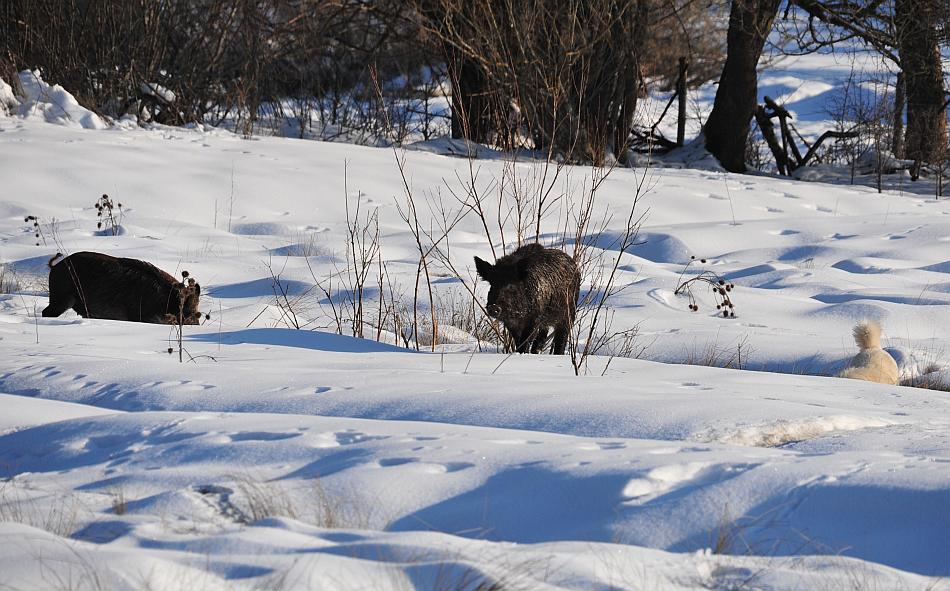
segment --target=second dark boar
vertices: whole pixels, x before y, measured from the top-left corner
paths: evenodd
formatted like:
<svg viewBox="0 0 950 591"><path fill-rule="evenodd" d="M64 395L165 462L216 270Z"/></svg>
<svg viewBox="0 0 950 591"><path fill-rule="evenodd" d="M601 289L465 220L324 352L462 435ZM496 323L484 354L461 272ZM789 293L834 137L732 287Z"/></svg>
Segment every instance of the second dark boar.
<svg viewBox="0 0 950 591"><path fill-rule="evenodd" d="M181 314L182 324L193 325L198 323L201 317L198 307L201 286L193 280L180 281L149 263L137 259L119 258L95 252L78 252L61 259L59 255L50 260L49 288L50 294L49 304L42 312L43 317L57 317L70 307L82 317L177 325Z"/></svg>
<svg viewBox="0 0 950 591"><path fill-rule="evenodd" d="M491 285L485 310L489 315L501 321L511 336L519 353L539 353L547 341L549 329L553 327L553 340L551 351L555 354L564 354L572 324L575 318L580 286L580 272L574 260L561 250L547 249L538 244L530 244L521 247L513 252L498 259L493 265L475 256L476 269L479 275Z"/></svg>

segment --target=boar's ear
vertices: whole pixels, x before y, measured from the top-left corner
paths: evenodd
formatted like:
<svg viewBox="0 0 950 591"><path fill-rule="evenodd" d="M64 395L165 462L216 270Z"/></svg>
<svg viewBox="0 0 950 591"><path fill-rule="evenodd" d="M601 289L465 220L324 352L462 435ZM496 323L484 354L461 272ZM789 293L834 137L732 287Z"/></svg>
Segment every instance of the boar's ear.
<svg viewBox="0 0 950 591"><path fill-rule="evenodd" d="M478 275L485 281L491 282L494 274L494 266L476 256L474 258Z"/></svg>

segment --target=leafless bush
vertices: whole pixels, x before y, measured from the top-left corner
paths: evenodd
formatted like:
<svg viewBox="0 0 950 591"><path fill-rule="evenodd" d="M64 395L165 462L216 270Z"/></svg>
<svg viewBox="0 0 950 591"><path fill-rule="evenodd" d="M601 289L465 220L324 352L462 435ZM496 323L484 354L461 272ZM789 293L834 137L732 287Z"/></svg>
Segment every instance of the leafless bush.
<svg viewBox="0 0 950 591"><path fill-rule="evenodd" d="M354 100L359 88L368 88L366 63L376 63L389 75L424 62L398 3L385 0L255 0L234 3L221 0L176 0L158 3L142 0L126 2L87 2L83 0L13 0L0 5L0 33L8 53L4 59L18 69L41 68L46 78L68 88L83 105L107 116L136 115L140 120L179 125L187 122L230 123L245 136L260 131L263 114L284 114L284 98L299 97L292 110L302 136L311 122L309 115L317 104L324 127L345 130L348 122L342 119L372 104L370 93ZM324 110L325 96L331 105Z"/></svg>
<svg viewBox="0 0 950 591"><path fill-rule="evenodd" d="M695 346L685 351L682 358L675 362L689 365L735 369L742 369L749 366L752 349L748 342L748 337L743 337L736 341L734 346L730 345L721 345L717 342L709 342L699 346Z"/></svg>
<svg viewBox="0 0 950 591"><path fill-rule="evenodd" d="M718 78L721 73L725 55L726 24L728 20L728 2L721 0L690 0L662 1L648 0L648 22L641 59L644 77L665 90L673 89L678 73L678 59L685 56L689 63L688 85L693 87Z"/></svg>
<svg viewBox="0 0 950 591"><path fill-rule="evenodd" d="M271 262L264 263L271 278L271 286L273 294L274 304L278 311L277 323L297 330L310 328L316 321L312 312L313 304L310 296L319 288L319 284L312 285L300 293L291 293L291 286L282 279L282 272L286 267L287 260L285 258L284 267L279 271L275 271Z"/></svg>
<svg viewBox="0 0 950 591"><path fill-rule="evenodd" d="M467 121L468 137L479 142L493 141L501 146L521 134L522 124L532 147L567 158L603 163L609 153L622 158L641 86L639 50L645 30L647 4L629 0L572 1L567 2L510 0L495 2L488 0L467 1L441 0L431 3L417 3L419 19L427 33L445 48L445 57L453 87L453 111ZM511 104L518 106L519 117L512 119Z"/></svg>
<svg viewBox="0 0 950 591"><path fill-rule="evenodd" d="M588 189L572 212L569 225L565 226L565 233L573 231L574 257L589 285L578 304L578 312L567 349L576 375L586 370L589 358L607 349L617 352L632 352L637 332L636 326L617 330L612 327L613 315L610 310L610 301L630 285L620 282L619 269L624 255L636 244L644 215L638 208L640 201L651 188L653 180L648 167L637 171L631 205L625 215L620 231L608 231L612 217L595 218L597 194L600 186L612 170L608 169L593 169Z"/></svg>
<svg viewBox="0 0 950 591"><path fill-rule="evenodd" d="M902 130L894 126L900 118L895 116L895 96L888 81L877 76L865 74L852 69L847 82L829 102L828 114L834 119L836 131L857 130L856 136L841 138L829 147L823 157L824 161L833 164L843 164L847 166L853 184L857 175L874 174L880 192L883 175L894 171L903 165L893 157L901 152Z"/></svg>
<svg viewBox="0 0 950 591"><path fill-rule="evenodd" d="M210 313L201 313L196 309L192 309L192 306L197 306L196 294L200 294L200 286L187 270L181 272L183 281L171 293L170 307L175 309L174 318L169 322L172 326L172 336L168 339L175 345L168 347L166 351L171 356L177 349L179 363L183 363L186 354L189 361L193 363L202 358L216 361L215 357L208 355L193 356L183 347L184 328L185 324L197 324L201 320L207 321L211 319ZM189 314L196 314L197 318L196 322L186 322Z"/></svg>
<svg viewBox="0 0 950 591"><path fill-rule="evenodd" d="M105 224L105 231L114 236L119 233L123 214L123 208L120 202L116 203L106 194L104 194L93 204L97 211L97 229L102 230Z"/></svg>
<svg viewBox="0 0 950 591"><path fill-rule="evenodd" d="M24 287L20 280L20 279L11 266L7 263L0 263L0 294L13 294L21 292Z"/></svg>
<svg viewBox="0 0 950 591"><path fill-rule="evenodd" d="M942 364L934 362L929 364L920 371L916 371L911 375L901 380L900 385L946 392L950 392L950 385L942 371L944 367Z"/></svg>
<svg viewBox="0 0 950 591"><path fill-rule="evenodd" d="M690 267L698 261L694 254L684 267L680 274L678 283L673 295L686 295L689 301L688 308L694 312L700 310L693 289L698 285L705 285L711 290L716 304L717 313L726 318L735 318L735 306L731 298L731 292L735 289L735 285L727 281L716 272L708 269L702 269L697 273L687 276ZM698 263L705 264L707 259L699 259Z"/></svg>

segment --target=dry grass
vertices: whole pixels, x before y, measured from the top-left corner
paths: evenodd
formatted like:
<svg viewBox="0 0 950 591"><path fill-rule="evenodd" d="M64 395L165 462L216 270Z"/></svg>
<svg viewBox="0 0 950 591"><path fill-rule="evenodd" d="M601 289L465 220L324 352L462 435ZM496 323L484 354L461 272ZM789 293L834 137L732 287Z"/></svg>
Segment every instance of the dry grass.
<svg viewBox="0 0 950 591"><path fill-rule="evenodd" d="M940 364L934 363L929 364L921 371L901 380L900 385L946 392L950 392L950 384L941 372L943 368Z"/></svg>
<svg viewBox="0 0 950 591"><path fill-rule="evenodd" d="M297 518L297 513L294 503L283 486L275 482L269 482L254 478L246 473L232 478L235 482L235 488L241 499L235 503L240 510L244 517L243 522L252 523L270 517L282 517Z"/></svg>
<svg viewBox="0 0 950 591"><path fill-rule="evenodd" d="M28 525L62 537L68 537L75 531L81 516L87 511L73 495L59 495L57 502L45 503L41 502L47 495L28 489L11 479L0 483L0 522L13 522Z"/></svg>
<svg viewBox="0 0 950 591"><path fill-rule="evenodd" d="M748 335L738 340L735 345L720 346L718 342L707 343L701 347L694 347L685 351L681 364L689 365L735 369L741 369L748 367L753 351L748 342Z"/></svg>
<svg viewBox="0 0 950 591"><path fill-rule="evenodd" d="M14 271L12 267L8 264L0 264L0 294L14 294L21 293L24 288L19 276Z"/></svg>
<svg viewBox="0 0 950 591"><path fill-rule="evenodd" d="M119 488L115 489L109 493L111 498L111 509L113 514L121 516L127 513L128 507L128 499L124 488Z"/></svg>
<svg viewBox="0 0 950 591"><path fill-rule="evenodd" d="M273 517L284 517L299 520L321 528L367 529L378 520L371 504L360 493L353 491L340 492L327 490L319 479L300 482L268 481L246 474L233 477L236 495L234 499L235 507L242 513L242 522L251 523Z"/></svg>

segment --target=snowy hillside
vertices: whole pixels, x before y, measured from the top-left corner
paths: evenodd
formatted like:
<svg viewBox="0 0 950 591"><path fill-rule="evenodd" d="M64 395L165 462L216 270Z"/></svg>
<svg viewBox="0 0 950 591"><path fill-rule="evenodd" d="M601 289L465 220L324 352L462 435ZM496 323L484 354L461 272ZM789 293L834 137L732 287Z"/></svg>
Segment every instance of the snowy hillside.
<svg viewBox="0 0 950 591"><path fill-rule="evenodd" d="M0 264L0 567L4 587L80 589L944 589L950 571L950 393L832 378L856 352L850 328L862 318L878 319L905 381L948 362L950 339L950 202L934 199L925 183L891 191L686 168L614 169L598 189L595 220L608 220L582 237L593 246L584 288L614 264L616 242L640 185L636 214L645 216L636 244L619 259L617 284L625 288L608 300L612 330L637 329L625 347L603 348L577 377L568 357L510 355L466 332L475 257L512 247L494 230L491 243L478 216L466 215L449 232L447 256L461 278L433 263L432 279L443 344L416 351L392 323L362 339L336 334L334 305L344 293L351 221L376 213L387 297L396 296L410 317L419 257L414 233L402 218L407 206L400 163L426 229L445 221L434 202L454 208L471 178L493 205L507 187L543 187L544 163L449 157L434 146L402 151L266 137L247 140L221 130L108 125L37 80L31 99L0 118ZM85 250L147 260L172 273L188 270L202 284L205 324L184 327L185 364L178 361L174 327L83 319L73 313L45 319L47 261L54 253ZM553 186L558 199L542 223L542 243L572 246L564 230L593 173L583 167L564 167ZM734 284L735 319L718 318L709 289L697 287L698 313L675 290L680 281L706 269ZM123 209L101 228L94 202L105 193ZM380 293L373 266L367 286L368 318L376 319ZM804 101L828 91L816 84L799 87Z"/></svg>

